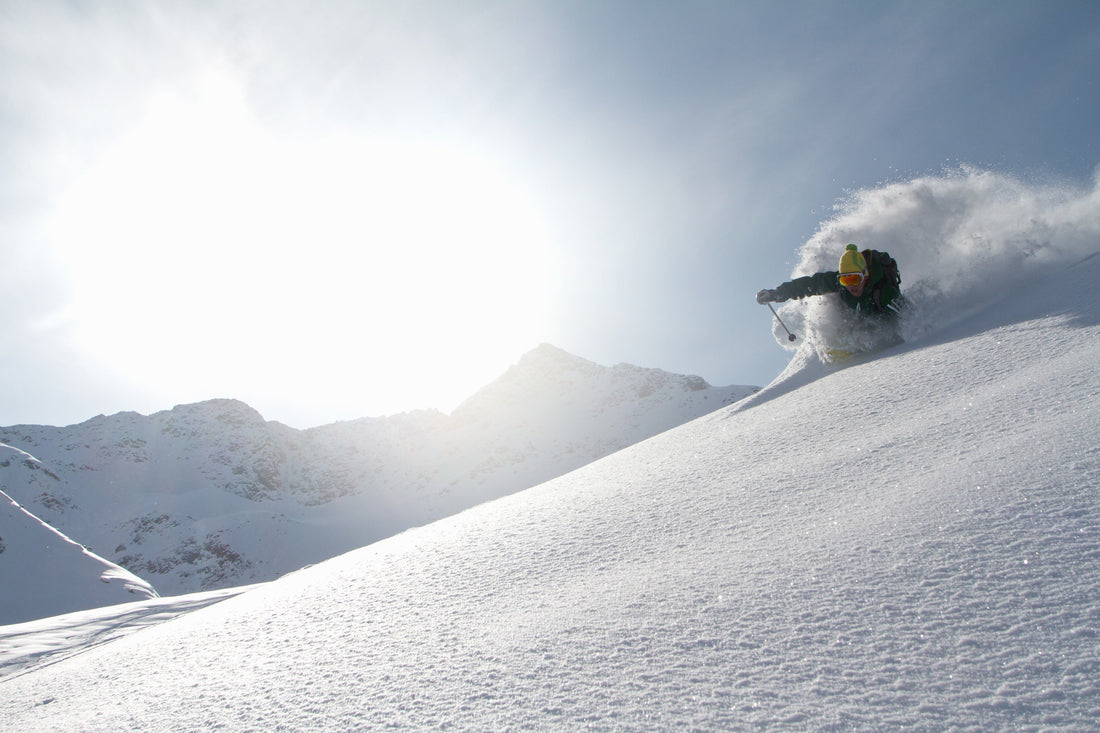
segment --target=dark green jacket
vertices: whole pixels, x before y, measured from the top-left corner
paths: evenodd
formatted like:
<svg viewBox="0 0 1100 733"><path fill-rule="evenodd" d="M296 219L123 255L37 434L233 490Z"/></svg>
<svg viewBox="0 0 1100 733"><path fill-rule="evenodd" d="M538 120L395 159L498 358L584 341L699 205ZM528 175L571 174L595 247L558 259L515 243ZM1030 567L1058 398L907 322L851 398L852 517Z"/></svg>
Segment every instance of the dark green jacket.
<svg viewBox="0 0 1100 733"><path fill-rule="evenodd" d="M835 271L820 272L810 276L801 277L782 284L776 288L777 300L782 301L838 292L841 302L861 313L871 315L891 315L897 313L901 295L900 286L894 279L886 276L878 252L866 249L863 253L869 264L869 281L861 296L857 298L838 282L839 273Z"/></svg>

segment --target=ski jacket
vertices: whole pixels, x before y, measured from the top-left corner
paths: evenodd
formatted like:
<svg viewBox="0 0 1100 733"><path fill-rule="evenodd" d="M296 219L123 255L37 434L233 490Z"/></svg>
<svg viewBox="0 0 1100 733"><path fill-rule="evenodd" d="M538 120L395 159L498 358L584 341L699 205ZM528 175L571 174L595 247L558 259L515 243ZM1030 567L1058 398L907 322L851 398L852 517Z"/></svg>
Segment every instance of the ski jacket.
<svg viewBox="0 0 1100 733"><path fill-rule="evenodd" d="M892 260L888 254L864 249L863 254L868 264L868 283L860 297L853 296L839 281L839 273L835 271L820 272L810 276L804 276L782 284L776 288L777 301L782 301L832 293L837 293L844 304L863 314L872 315L893 315L897 313L900 295L900 279L896 274L896 264L888 275L883 263Z"/></svg>

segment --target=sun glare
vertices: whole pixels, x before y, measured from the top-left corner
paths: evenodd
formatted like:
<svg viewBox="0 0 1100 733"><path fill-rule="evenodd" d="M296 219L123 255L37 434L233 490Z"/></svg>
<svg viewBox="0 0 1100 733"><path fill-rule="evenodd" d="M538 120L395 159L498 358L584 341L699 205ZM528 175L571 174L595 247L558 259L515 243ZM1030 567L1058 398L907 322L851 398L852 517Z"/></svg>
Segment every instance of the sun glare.
<svg viewBox="0 0 1100 733"><path fill-rule="evenodd" d="M55 212L55 242L68 269L72 292L72 318L84 350L125 377L152 386L186 385L189 392L216 396L243 384L251 390L316 390L317 401L364 403L366 393L385 390L400 404L448 408L540 340L553 281L551 249L538 210L503 170L482 155L444 141L373 139L346 133L326 133L308 139L280 137L256 122L239 90L222 78L212 75L187 94L166 94L151 101L146 116L68 187ZM363 404L363 409L387 412L401 405Z"/></svg>

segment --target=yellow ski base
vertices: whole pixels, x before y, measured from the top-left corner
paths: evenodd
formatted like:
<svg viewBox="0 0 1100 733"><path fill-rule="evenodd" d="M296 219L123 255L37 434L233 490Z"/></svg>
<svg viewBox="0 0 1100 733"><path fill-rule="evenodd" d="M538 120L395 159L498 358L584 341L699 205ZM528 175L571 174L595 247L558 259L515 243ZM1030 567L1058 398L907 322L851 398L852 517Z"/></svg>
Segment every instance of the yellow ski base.
<svg viewBox="0 0 1100 733"><path fill-rule="evenodd" d="M826 356L827 363L841 363L849 360L859 353L858 351L836 348L827 349Z"/></svg>

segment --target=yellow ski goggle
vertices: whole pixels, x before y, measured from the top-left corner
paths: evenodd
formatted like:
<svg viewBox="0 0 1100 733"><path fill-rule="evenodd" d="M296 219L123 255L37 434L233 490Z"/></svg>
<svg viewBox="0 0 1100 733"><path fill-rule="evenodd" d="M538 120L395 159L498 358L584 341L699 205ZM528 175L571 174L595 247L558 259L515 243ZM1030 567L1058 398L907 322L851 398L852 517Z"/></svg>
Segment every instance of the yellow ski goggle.
<svg viewBox="0 0 1100 733"><path fill-rule="evenodd" d="M866 279L866 275L862 272L857 272L855 273L847 273L839 274L838 279L841 285L845 287L854 287L860 285Z"/></svg>

